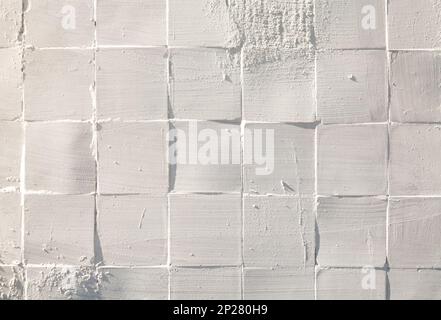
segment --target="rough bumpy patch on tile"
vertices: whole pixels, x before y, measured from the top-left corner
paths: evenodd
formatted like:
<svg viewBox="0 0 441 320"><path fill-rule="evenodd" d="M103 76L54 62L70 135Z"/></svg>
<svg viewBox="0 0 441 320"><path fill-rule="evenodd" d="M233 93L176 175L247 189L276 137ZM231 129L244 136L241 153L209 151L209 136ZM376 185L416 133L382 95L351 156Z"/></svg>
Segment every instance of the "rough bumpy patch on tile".
<svg viewBox="0 0 441 320"><path fill-rule="evenodd" d="M386 300L386 273L382 270L378 270L367 267L362 269L322 269L318 271L317 278L317 300Z"/></svg>
<svg viewBox="0 0 441 320"><path fill-rule="evenodd" d="M158 46L166 44L166 1L162 0L134 1L106 0L97 0L97 29L98 45L143 45Z"/></svg>
<svg viewBox="0 0 441 320"><path fill-rule="evenodd" d="M78 265L90 262L94 255L94 225L95 203L93 196L86 195L76 196L54 195L26 195L25 200L25 215L24 256L28 263L35 264L48 264L53 263Z"/></svg>
<svg viewBox="0 0 441 320"><path fill-rule="evenodd" d="M411 0L388 0L389 45L391 49L428 49L441 48L441 0L423 0L419 1Z"/></svg>
<svg viewBox="0 0 441 320"><path fill-rule="evenodd" d="M27 49L25 57L25 116L26 120L86 120L91 118L93 108L91 91L93 86L94 76L93 54L92 50L74 50L68 49L39 50Z"/></svg>
<svg viewBox="0 0 441 320"><path fill-rule="evenodd" d="M170 135L170 159L177 158L171 161L171 190L178 192L235 192L239 193L241 189L241 173L240 126L224 122L204 121L200 122L192 121L177 121L172 124L176 136L172 139L172 135Z"/></svg>
<svg viewBox="0 0 441 320"><path fill-rule="evenodd" d="M315 125L273 124L248 124L245 126L244 143L244 192L252 194L279 194L302 195L311 195L314 191L314 151Z"/></svg>
<svg viewBox="0 0 441 320"><path fill-rule="evenodd" d="M156 265L162 265L166 263L167 259L167 196L135 195L128 195L124 196L99 196L98 201L98 228L99 242L105 265L137 265L141 266Z"/></svg>
<svg viewBox="0 0 441 320"><path fill-rule="evenodd" d="M0 265L0 300L22 300L24 297L24 271L22 265L10 266L4 266Z"/></svg>
<svg viewBox="0 0 441 320"><path fill-rule="evenodd" d="M174 268L171 272L171 300L239 300L241 297L241 268L209 268L205 269L201 268Z"/></svg>
<svg viewBox="0 0 441 320"><path fill-rule="evenodd" d="M170 54L171 64L171 73L170 77L172 108L174 118L183 119L224 120L233 120L241 118L241 92L240 73L239 62L231 61L224 49L172 49Z"/></svg>
<svg viewBox="0 0 441 320"><path fill-rule="evenodd" d="M314 265L315 240L314 211L314 202L312 198L302 198L283 196L266 197L258 196L249 196L244 198L244 238L243 242L244 250L244 262L246 267L301 267Z"/></svg>
<svg viewBox="0 0 441 320"><path fill-rule="evenodd" d="M26 43L38 47L81 47L92 46L94 38L95 27L94 18L94 0L88 0L27 0L28 4L27 11L25 12L26 32Z"/></svg>
<svg viewBox="0 0 441 320"><path fill-rule="evenodd" d="M387 183L386 175L387 159L387 125L331 125L320 127L318 133L318 193L321 195L346 195L350 196L367 195L385 195Z"/></svg>
<svg viewBox="0 0 441 320"><path fill-rule="evenodd" d="M22 125L18 122L0 122L0 189L7 188L18 189L20 184L20 173L22 149L23 137L23 132Z"/></svg>
<svg viewBox="0 0 441 320"><path fill-rule="evenodd" d="M166 300L168 297L168 281L169 276L167 268L102 268L98 269L106 276L101 283L100 294L101 299L106 300Z"/></svg>
<svg viewBox="0 0 441 320"><path fill-rule="evenodd" d="M0 193L0 222L1 220L0 229L0 264L9 264L20 261L21 255L21 220L22 212L21 203L21 198L20 194L14 193Z"/></svg>
<svg viewBox="0 0 441 320"><path fill-rule="evenodd" d="M26 178L26 189L32 191L43 191L68 194L81 194L95 192L96 176L95 163L93 155L92 134L92 125L87 123L71 123L59 122L57 123L28 123L26 126L26 150L25 154Z"/></svg>
<svg viewBox="0 0 441 320"><path fill-rule="evenodd" d="M392 198L390 201L389 218L389 252L388 257L391 268L416 268L420 267L435 268L441 268L441 234L439 231L441 227L441 198Z"/></svg>
<svg viewBox="0 0 441 320"><path fill-rule="evenodd" d="M22 109L22 78L21 65L22 61L21 50L18 48L11 48L7 49L0 49L0 96L2 100L0 104L0 120L15 120L21 117Z"/></svg>
<svg viewBox="0 0 441 320"><path fill-rule="evenodd" d="M441 300L441 288L439 284L441 281L441 270L399 270L393 269L388 272L388 276L390 284L390 300Z"/></svg>
<svg viewBox="0 0 441 320"><path fill-rule="evenodd" d="M387 202L385 199L373 198L319 198L317 215L318 231L320 239L320 247L318 251L318 264L322 266L345 267L362 267L368 265L379 267L383 267L386 261L386 234Z"/></svg>
<svg viewBox="0 0 441 320"><path fill-rule="evenodd" d="M100 49L97 53L97 110L99 119L146 120L167 119L167 53L165 49L161 48L154 48L142 49L136 48L130 49L127 48L123 49Z"/></svg>
<svg viewBox="0 0 441 320"><path fill-rule="evenodd" d="M360 51L325 51L318 54L317 64L318 116L322 119L323 123L352 123L381 122L387 120L387 78L386 73L387 56L384 51L376 50L362 50Z"/></svg>
<svg viewBox="0 0 441 320"><path fill-rule="evenodd" d="M284 49L280 52L281 57L279 61L269 62L248 68L244 69L244 116L246 120L254 121L295 122L311 122L315 121L315 98L314 94L315 84L315 68L314 55L300 50ZM244 51L245 58L250 54L252 55L262 49L253 48Z"/></svg>
<svg viewBox="0 0 441 320"><path fill-rule="evenodd" d="M11 47L17 44L20 40L20 32L22 25L22 0L2 0L0 3L0 47Z"/></svg>
<svg viewBox="0 0 441 320"><path fill-rule="evenodd" d="M304 269L244 269L244 300L314 300L314 268L308 268Z"/></svg>
<svg viewBox="0 0 441 320"><path fill-rule="evenodd" d="M103 282L107 280L107 274L95 266L59 267L54 266L50 267L27 267L27 292L29 300L99 300L101 297L101 290Z"/></svg>
<svg viewBox="0 0 441 320"><path fill-rule="evenodd" d="M174 265L185 266L206 266L237 265L241 264L241 195L178 195L170 194L170 246L171 263Z"/></svg>
<svg viewBox="0 0 441 320"><path fill-rule="evenodd" d="M340 49L366 49L385 48L386 44L385 37L385 0L315 0L316 14L316 29L318 48Z"/></svg>
<svg viewBox="0 0 441 320"><path fill-rule="evenodd" d="M267 0L232 0L226 1L216 0L183 2L179 0L170 0L170 23L169 40L172 45L189 46L223 47L228 49L231 54L239 53L242 47L266 49L249 57L243 62L247 66L254 65L259 63L278 59L279 49L284 48L297 48L310 49L314 46L313 13L313 0L293 0L289 1Z"/></svg>
<svg viewBox="0 0 441 320"><path fill-rule="evenodd" d="M421 124L419 125L393 125L391 129L390 140L390 193L395 196L406 195L438 195L441 191L441 165L439 161L441 157L441 125L434 125Z"/></svg>
<svg viewBox="0 0 441 320"><path fill-rule="evenodd" d="M98 186L100 193L109 194L146 193L162 194L168 191L168 173L166 132L168 131L168 126L167 122L133 123L109 122L99 124L98 133L98 153L99 157L98 166Z"/></svg>
<svg viewBox="0 0 441 320"><path fill-rule="evenodd" d="M392 53L391 60L391 78L390 82L391 94L391 116L393 121L400 122L441 122L441 53L437 52L429 52L416 51L412 52L398 52Z"/></svg>

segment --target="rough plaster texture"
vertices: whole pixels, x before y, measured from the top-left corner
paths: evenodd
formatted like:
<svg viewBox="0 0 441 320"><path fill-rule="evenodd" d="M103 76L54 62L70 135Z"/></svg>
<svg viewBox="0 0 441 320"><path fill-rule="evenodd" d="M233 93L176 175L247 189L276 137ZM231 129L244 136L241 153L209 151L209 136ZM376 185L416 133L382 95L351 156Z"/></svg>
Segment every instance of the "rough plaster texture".
<svg viewBox="0 0 441 320"><path fill-rule="evenodd" d="M410 299L440 299L440 265L441 159L440 88L441 0L123 0L1 0L0 5L0 299ZM199 163L199 156L211 157L204 147L209 137L225 131L231 134L231 144L239 151L224 154L232 163ZM272 129L274 140L266 141L262 155L273 161L273 168L261 176L262 163L247 161L248 152L256 152L254 132L269 136ZM184 133L169 141L167 134L174 129ZM175 155L186 158L184 162L169 161ZM173 149L178 141L185 146Z"/></svg>

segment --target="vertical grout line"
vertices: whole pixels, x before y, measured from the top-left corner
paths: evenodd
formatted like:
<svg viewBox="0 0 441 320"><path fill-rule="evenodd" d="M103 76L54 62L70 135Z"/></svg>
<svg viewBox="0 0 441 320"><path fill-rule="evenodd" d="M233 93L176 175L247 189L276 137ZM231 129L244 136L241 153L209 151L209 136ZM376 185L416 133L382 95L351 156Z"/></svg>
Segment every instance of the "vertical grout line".
<svg viewBox="0 0 441 320"><path fill-rule="evenodd" d="M384 13L385 20L384 24L385 28L385 34L386 56L386 76L387 100L386 102L388 119L387 124L387 168L387 191L386 222L386 241L385 245L386 259L385 266L386 278L385 299L390 301L390 289L387 285L388 281L389 263L389 223L390 201L390 141L391 119L390 96L390 72L391 64L389 48L389 40L388 17L388 8L389 0L385 0L385 4Z"/></svg>
<svg viewBox="0 0 441 320"><path fill-rule="evenodd" d="M314 293L314 299L317 300L317 267L318 269L317 259L318 249L317 251L318 240L317 216L318 200L318 125L316 125L314 135L314 188L315 194L314 215L315 219L314 234ZM316 120L319 120L318 111L318 92L317 77L318 79L317 70L317 59L318 51L315 43L314 46L314 92L315 114ZM314 33L315 35L316 19L316 0L313 3L313 21Z"/></svg>
<svg viewBox="0 0 441 320"><path fill-rule="evenodd" d="M240 150L241 152L240 156L241 170L241 299L244 300L244 290L245 276L244 247L245 225L245 212L244 189L244 181L245 177L244 172L245 162L244 164L245 141L245 133L244 100L244 50L242 47L240 55L240 71L241 93L241 122L240 126L241 132L241 146Z"/></svg>
<svg viewBox="0 0 441 320"><path fill-rule="evenodd" d="M25 242L25 200L26 186L25 182L26 174L25 162L26 148L26 132L25 109L25 49L26 51L25 42L25 1L22 1L21 33L21 55L22 87L21 91L22 95L22 111L21 120L22 124L21 128L22 140L22 150L20 162L20 191L21 213L21 238L20 242L21 246L21 251L20 253L21 257L20 261L22 265L24 274L23 296L24 300L28 300L28 294L27 289L28 285L27 278L27 271L24 246Z"/></svg>
<svg viewBox="0 0 441 320"><path fill-rule="evenodd" d="M170 176L171 172L170 167L170 160L169 145L168 140L166 144L167 152L168 170L169 180L168 178L169 184L167 196L167 260L168 284L168 300L171 300L171 222L170 203L171 181ZM167 55L166 68L167 90L167 116L168 130L172 129L171 128L171 123L170 119L172 115L171 112L171 85L170 81L171 73L171 62L169 46L169 22L170 6L169 1L171 0L166 0L165 18L166 24L165 33L166 49Z"/></svg>

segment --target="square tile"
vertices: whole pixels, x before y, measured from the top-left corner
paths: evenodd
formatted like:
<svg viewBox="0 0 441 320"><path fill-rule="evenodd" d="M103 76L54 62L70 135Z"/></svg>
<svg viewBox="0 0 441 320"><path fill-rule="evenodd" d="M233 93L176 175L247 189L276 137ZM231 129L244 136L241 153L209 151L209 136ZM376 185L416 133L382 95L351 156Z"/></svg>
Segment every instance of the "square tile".
<svg viewBox="0 0 441 320"><path fill-rule="evenodd" d="M388 272L388 277L390 284L390 300L441 300L441 289L439 285L441 278L441 270L397 270L393 269Z"/></svg>
<svg viewBox="0 0 441 320"><path fill-rule="evenodd" d="M441 13L441 3L437 0L426 0L422 1L404 0L389 0L388 5L388 19L389 47L392 49L430 49L441 48L441 21L440 17Z"/></svg>
<svg viewBox="0 0 441 320"><path fill-rule="evenodd" d="M0 49L0 95L2 98L2 102L0 105L0 120L15 120L21 117L22 111L22 95L23 83L21 67L22 59L21 49L17 48L8 48L4 49Z"/></svg>
<svg viewBox="0 0 441 320"><path fill-rule="evenodd" d="M309 268L305 269L245 269L244 274L244 300L314 300L314 280L315 276L314 272L314 268Z"/></svg>
<svg viewBox="0 0 441 320"><path fill-rule="evenodd" d="M391 95L391 115L392 121L401 122L441 122L441 54L436 52L410 51L392 53L391 60L391 77L390 81Z"/></svg>
<svg viewBox="0 0 441 320"><path fill-rule="evenodd" d="M242 187L241 180L241 133L239 125L226 122L186 121L177 121L172 123L171 131L169 136L170 146L169 151L170 155L171 173L171 190L182 193L197 192L234 192L239 193Z"/></svg>
<svg viewBox="0 0 441 320"><path fill-rule="evenodd" d="M441 126L437 125L419 124L417 125L392 125L390 133L390 193L395 196L406 195L436 195L441 193L441 167L438 162L441 156Z"/></svg>
<svg viewBox="0 0 441 320"><path fill-rule="evenodd" d="M88 195L81 195L77 196L67 195L26 195L25 200L25 225L24 248L24 256L27 262L31 264L64 264L77 265L89 263L94 256L94 228L95 206L94 196Z"/></svg>
<svg viewBox="0 0 441 320"><path fill-rule="evenodd" d="M5 188L9 188L18 189L20 185L21 159L22 155L23 131L22 124L18 122L0 122L0 189Z"/></svg>
<svg viewBox="0 0 441 320"><path fill-rule="evenodd" d="M145 1L131 0L127 1L113 0L97 0L97 35L98 45L134 45L143 45L158 46L166 44L166 1L162 0L153 0Z"/></svg>
<svg viewBox="0 0 441 320"><path fill-rule="evenodd" d="M167 153L166 134L168 130L168 122L154 122L140 123L130 122L126 123L118 122L111 122L99 124L98 137L98 151L99 155L98 168L98 188L101 194L111 194L144 193L162 194L168 191L168 172Z"/></svg>
<svg viewBox="0 0 441 320"><path fill-rule="evenodd" d="M22 0L2 0L0 4L0 13L2 17L0 21L0 47L11 47L17 45L20 40L20 32L22 25Z"/></svg>
<svg viewBox="0 0 441 320"><path fill-rule="evenodd" d="M119 266L128 265L137 265L142 266L167 264L167 199L166 195L161 196L139 195L125 195L123 196L98 196L98 216L97 220L99 240L104 263L107 265L115 265Z"/></svg>
<svg viewBox="0 0 441 320"><path fill-rule="evenodd" d="M213 268L203 269L199 268L195 269L191 268L174 268L171 272L171 300L241 300L241 268Z"/></svg>
<svg viewBox="0 0 441 320"><path fill-rule="evenodd" d="M21 196L17 193L0 193L0 222L1 220L0 229L0 264L9 264L18 263L21 259L21 227L22 217Z"/></svg>
<svg viewBox="0 0 441 320"><path fill-rule="evenodd" d="M81 194L94 192L96 183L96 173L95 162L93 154L93 140L92 125L87 123L70 123L64 122L42 123L26 123L26 149L25 156L26 178L26 189L29 191L46 191L67 194Z"/></svg>
<svg viewBox="0 0 441 320"><path fill-rule="evenodd" d="M4 266L0 265L0 300L24 300L24 282L25 278L23 269L18 266Z"/></svg>
<svg viewBox="0 0 441 320"><path fill-rule="evenodd" d="M226 47L230 39L230 34L232 31L231 19L228 13L229 8L227 3L222 1L210 2L202 0L183 1L179 0L169 0L169 27L168 38L169 44L173 46Z"/></svg>
<svg viewBox="0 0 441 320"><path fill-rule="evenodd" d="M105 273L105 278L100 289L100 298L104 300L167 300L168 296L169 278L169 274L167 268L100 268L101 272Z"/></svg>
<svg viewBox="0 0 441 320"><path fill-rule="evenodd" d="M93 54L92 50L55 49L47 50L34 50L30 49L26 51L25 64L25 120L86 120L92 118L93 104L91 90L94 80L94 75Z"/></svg>
<svg viewBox="0 0 441 320"><path fill-rule="evenodd" d="M385 48L386 44L385 35L385 0L315 0L315 7L316 35L319 48L344 49L357 49L380 48Z"/></svg>
<svg viewBox="0 0 441 320"><path fill-rule="evenodd" d="M317 272L317 300L386 300L386 274L384 271L366 267L362 269L322 269Z"/></svg>
<svg viewBox="0 0 441 320"><path fill-rule="evenodd" d="M393 198L390 200L389 219L389 244L388 257L389 263L392 268L417 268L421 267L434 268L441 268L441 248L439 245L441 242L441 235L439 231L441 227L441 198Z"/></svg>
<svg viewBox="0 0 441 320"><path fill-rule="evenodd" d="M171 262L173 265L184 266L210 266L233 265L241 265L242 226L241 199L240 195L178 195L172 194L170 197L170 247Z"/></svg>
<svg viewBox="0 0 441 320"><path fill-rule="evenodd" d="M311 122L315 121L315 66L314 55L303 51L283 50L281 53L281 60L263 63L253 67L244 68L243 80L244 112L245 120L254 121L293 122ZM252 48L251 55L255 55L257 48ZM244 54L246 59L247 51Z"/></svg>
<svg viewBox="0 0 441 320"><path fill-rule="evenodd" d="M94 15L94 0L40 0L33 1L28 5L28 9L25 13L26 31L26 43L38 47L81 47L92 46L94 41L95 28Z"/></svg>
<svg viewBox="0 0 441 320"><path fill-rule="evenodd" d="M387 74L386 70L387 60L387 56L385 51L375 50L362 50L360 51L342 51L322 52L318 54L317 65L317 69L318 113L323 123L353 123L382 122L387 120Z"/></svg>
<svg viewBox="0 0 441 320"><path fill-rule="evenodd" d="M317 221L320 240L320 246L317 259L319 265L323 266L344 267L361 267L368 265L379 267L383 267L386 261L386 234L387 200L378 198L319 198L318 203Z"/></svg>
<svg viewBox="0 0 441 320"><path fill-rule="evenodd" d="M27 266L27 300L100 300L102 296L101 288L104 281L107 281L107 275L94 266L51 266L43 267Z"/></svg>
<svg viewBox="0 0 441 320"><path fill-rule="evenodd" d="M118 49L100 49L97 53L97 107L98 117L102 119L113 118L111 119L135 120L167 119L168 115L167 78L167 54L165 48L148 48Z"/></svg>
<svg viewBox="0 0 441 320"><path fill-rule="evenodd" d="M386 170L387 166L388 134L386 125L331 125L320 127L318 131L318 193L321 195L345 195L349 196L370 195L385 195L387 187Z"/></svg>
<svg viewBox="0 0 441 320"><path fill-rule="evenodd" d="M310 195L314 193L315 151L315 125L273 124L246 124L244 135L244 192L254 194L280 194L303 195Z"/></svg>
<svg viewBox="0 0 441 320"><path fill-rule="evenodd" d="M314 266L315 238L315 229L314 198L281 197L279 196L270 197L254 196L247 196L244 200L244 238L243 242L244 252L244 263L246 267L295 267Z"/></svg>
<svg viewBox="0 0 441 320"><path fill-rule="evenodd" d="M241 118L241 95L240 66L238 61L234 61L228 55L227 51L223 49L205 49L171 49L170 57L171 61L171 96L172 110L174 118L181 119L224 120L234 120Z"/></svg>

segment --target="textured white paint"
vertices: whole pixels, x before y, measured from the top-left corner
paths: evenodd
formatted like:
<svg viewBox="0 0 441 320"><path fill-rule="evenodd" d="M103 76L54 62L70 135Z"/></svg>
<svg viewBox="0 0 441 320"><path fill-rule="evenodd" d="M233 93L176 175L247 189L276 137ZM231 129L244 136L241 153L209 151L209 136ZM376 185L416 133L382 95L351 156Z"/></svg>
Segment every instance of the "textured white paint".
<svg viewBox="0 0 441 320"><path fill-rule="evenodd" d="M266 167L255 162L244 164L244 192L252 194L280 194L311 195L314 191L314 139L315 129L314 125L272 124L247 124L245 128L252 131L252 135L245 135L244 140L244 150L245 154L256 151L255 144L256 138L262 136L262 141L266 141L268 135L270 130L274 130L274 169L266 174L262 174L255 169ZM257 150L259 155L273 156L268 145L263 145L261 150Z"/></svg>
<svg viewBox="0 0 441 320"><path fill-rule="evenodd" d="M385 0L315 0L316 10L316 30L317 40L319 48L340 49L355 49L384 48L386 44L385 41L385 14ZM362 23L365 15L362 10L367 5L372 6L375 10L374 16L376 21L375 25L376 29L365 29Z"/></svg>
<svg viewBox="0 0 441 320"><path fill-rule="evenodd" d="M98 229L99 243L105 264L122 266L125 265L137 265L144 266L165 264L167 260L167 199L165 195L161 196L139 195L126 195L122 196L100 196L98 199Z"/></svg>
<svg viewBox="0 0 441 320"><path fill-rule="evenodd" d="M308 268L306 269L245 269L244 274L244 299L249 300L314 300L314 268Z"/></svg>
<svg viewBox="0 0 441 320"><path fill-rule="evenodd" d="M441 226L441 198L394 198L390 200L389 219L389 263L392 268L417 268L421 267L434 268L441 268L441 249L439 245L441 242L441 233L438 231Z"/></svg>
<svg viewBox="0 0 441 320"><path fill-rule="evenodd" d="M362 267L368 265L378 267L383 267L386 261L386 215L387 203L386 199L372 198L318 198L317 220L320 238L320 245L317 258L319 265L324 266L345 267Z"/></svg>
<svg viewBox="0 0 441 320"><path fill-rule="evenodd" d="M439 285L441 278L441 270L417 270L413 269L403 270L396 270L392 269L388 274L390 285L390 296L391 300L441 300L441 289Z"/></svg>
<svg viewBox="0 0 441 320"><path fill-rule="evenodd" d="M318 193L322 195L381 195L386 193L386 189L387 181L386 177L387 157L387 127L384 125L337 125L333 126L324 126L318 129L318 170L317 174L318 184Z"/></svg>
<svg viewBox="0 0 441 320"><path fill-rule="evenodd" d="M171 98L173 117L179 119L231 120L240 118L241 114L241 97L240 70L237 62L231 61L225 49L172 49L170 52L171 68L171 73L170 77L171 85ZM217 99L212 99L214 95Z"/></svg>
<svg viewBox="0 0 441 320"><path fill-rule="evenodd" d="M98 137L98 154L99 158L98 167L98 186L100 193L110 194L145 193L157 193L162 194L168 191L168 167L166 159L167 156L166 149L167 144L165 136L168 129L168 124L164 122L136 123L108 122L99 124Z"/></svg>
<svg viewBox="0 0 441 320"><path fill-rule="evenodd" d="M391 59L391 77L390 81L391 95L391 104L392 120L398 122L441 122L441 54L436 52L410 52L402 52L392 53Z"/></svg>
<svg viewBox="0 0 441 320"><path fill-rule="evenodd" d="M18 188L20 184L20 166L22 151L22 146L21 146L23 139L22 125L17 122L0 122L0 188L7 188L9 187Z"/></svg>
<svg viewBox="0 0 441 320"><path fill-rule="evenodd" d="M390 141L390 191L391 195L439 195L441 191L441 166L439 162L441 155L441 126L437 125L420 124L410 125L397 125L391 126Z"/></svg>
<svg viewBox="0 0 441 320"><path fill-rule="evenodd" d="M171 261L173 265L184 266L205 266L238 265L241 263L241 199L239 195L170 195L170 249Z"/></svg>
<svg viewBox="0 0 441 320"><path fill-rule="evenodd" d="M0 104L0 120L13 120L19 118L21 114L22 104L22 90L21 51L17 48L11 48L9 49L0 49L0 94L2 101Z"/></svg>
<svg viewBox="0 0 441 320"><path fill-rule="evenodd" d="M100 49L97 53L97 110L99 119L146 120L165 119L167 115L167 53L165 49L161 48L149 48L147 49Z"/></svg>
<svg viewBox="0 0 441 320"><path fill-rule="evenodd" d="M65 50L61 49L47 50L39 50L27 49L25 57L25 94L26 98L25 109L25 120L86 120L91 118L92 114L92 100L90 92L94 77L93 54L92 50Z"/></svg>
<svg viewBox="0 0 441 320"><path fill-rule="evenodd" d="M182 300L233 300L240 299L241 285L241 270L238 268L210 268L206 269L194 268L176 268L171 270L171 299Z"/></svg>
<svg viewBox="0 0 441 320"><path fill-rule="evenodd" d="M73 194L83 194L93 192L95 188L96 175L95 165L91 149L92 139L92 126L87 123L66 123L62 122L44 123L28 123L26 127L26 151L25 155L26 177L26 189L34 191L46 191L58 193Z"/></svg>
<svg viewBox="0 0 441 320"><path fill-rule="evenodd" d="M26 42L37 47L86 47L92 45L94 40L94 0L88 0L27 0L28 6L28 10L25 14L26 32Z"/></svg>
<svg viewBox="0 0 441 320"><path fill-rule="evenodd" d="M127 1L113 0L97 0L96 14L97 18L97 40L99 45L115 45L122 46L127 45L134 46L149 45L158 46L166 44L166 1L162 0L151 0L147 1L131 0Z"/></svg>
<svg viewBox="0 0 441 320"><path fill-rule="evenodd" d="M21 214L20 195L15 193L0 193L0 264L11 264L17 261L20 261L21 247Z"/></svg>
<svg viewBox="0 0 441 320"><path fill-rule="evenodd" d="M24 226L25 230L24 241L24 257L28 263L37 264L45 264L56 263L76 265L87 264L94 255L94 211L95 205L93 196L83 195L74 196L70 195L27 195L25 199L25 217Z"/></svg>
<svg viewBox="0 0 441 320"><path fill-rule="evenodd" d="M386 297L386 273L381 270L375 270L375 278L372 282L370 287L363 288L364 278L370 275L367 273L362 273L363 269L320 269L317 274L317 300L384 300Z"/></svg>
<svg viewBox="0 0 441 320"><path fill-rule="evenodd" d="M244 199L244 263L246 267L295 267L310 266L314 265L314 259L315 245L313 200L308 198L284 197L277 196L273 197L263 197L249 196Z"/></svg>
<svg viewBox="0 0 441 320"><path fill-rule="evenodd" d="M389 26L389 47L392 49L424 49L441 48L441 0L423 0L419 1L407 0L389 0L388 8L389 12L388 22Z"/></svg>
<svg viewBox="0 0 441 320"><path fill-rule="evenodd" d="M317 91L318 115L324 123L349 123L382 122L387 120L387 91L386 68L387 57L385 52L380 50L362 50L358 51L344 51L322 52L318 54L317 63Z"/></svg>
<svg viewBox="0 0 441 320"><path fill-rule="evenodd" d="M22 0L2 0L0 4L0 14L2 18L0 20L0 47L12 47L17 43L19 39L19 35L22 23Z"/></svg>

